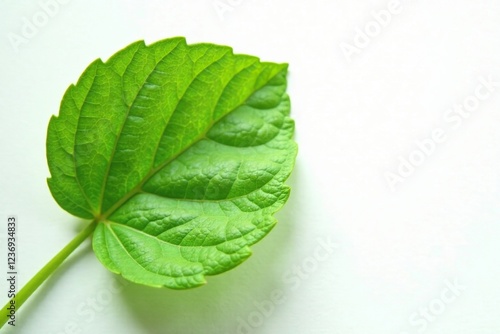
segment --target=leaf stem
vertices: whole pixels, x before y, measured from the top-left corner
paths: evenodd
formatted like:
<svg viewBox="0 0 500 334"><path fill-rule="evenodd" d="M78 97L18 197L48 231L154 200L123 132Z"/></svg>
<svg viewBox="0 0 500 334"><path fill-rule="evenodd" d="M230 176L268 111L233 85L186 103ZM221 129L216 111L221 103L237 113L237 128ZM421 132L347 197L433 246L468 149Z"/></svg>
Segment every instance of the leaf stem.
<svg viewBox="0 0 500 334"><path fill-rule="evenodd" d="M37 289L64 261L95 229L98 221L94 220L87 227L77 234L75 238L71 241L56 255L15 295L12 299L7 302L0 312L0 329L4 326L6 322L10 320L10 311L8 308L11 304L11 302L15 303L15 311L18 312L20 308L24 303Z"/></svg>

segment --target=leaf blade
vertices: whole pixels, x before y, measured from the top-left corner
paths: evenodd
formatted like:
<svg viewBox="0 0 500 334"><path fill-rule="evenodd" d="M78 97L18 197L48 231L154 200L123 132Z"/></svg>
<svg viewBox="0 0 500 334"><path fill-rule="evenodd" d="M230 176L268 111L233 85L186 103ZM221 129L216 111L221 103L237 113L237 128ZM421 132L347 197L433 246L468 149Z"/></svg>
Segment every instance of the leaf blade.
<svg viewBox="0 0 500 334"><path fill-rule="evenodd" d="M251 253L249 247L267 234L276 223L273 214L283 206L289 196L289 188L283 183L292 171L297 150L293 140L294 124L289 116L290 104L286 89L287 64L262 63L256 57L233 54L231 48L209 44L187 45L181 37L158 42L148 46L141 42L134 43L114 55L105 64L97 60L86 70L77 84L68 90L62 103L59 118L51 119L48 132L48 159L52 177L48 182L53 195L61 206L72 214L88 219L91 212L100 222L94 234L93 247L97 257L108 269L136 283L174 288L194 287L205 283L204 275L214 275L230 269L244 261ZM74 168L74 179L64 182L58 170L60 164L70 175ZM63 101L71 99L69 91L81 91L78 102L72 106ZM73 158L69 159L72 141L67 138L58 138L74 134ZM59 123L67 125L66 135L56 130Z"/></svg>

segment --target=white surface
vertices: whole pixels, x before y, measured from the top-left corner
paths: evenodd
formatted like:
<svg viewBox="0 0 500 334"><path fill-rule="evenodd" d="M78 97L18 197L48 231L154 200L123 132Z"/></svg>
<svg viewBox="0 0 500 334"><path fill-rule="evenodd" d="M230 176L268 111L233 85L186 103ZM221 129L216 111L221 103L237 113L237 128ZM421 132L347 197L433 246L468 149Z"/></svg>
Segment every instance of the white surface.
<svg viewBox="0 0 500 334"><path fill-rule="evenodd" d="M257 55L264 60L290 63L289 86L300 151L296 169L290 180L293 190L289 203L278 216L280 222L268 237L254 247L254 254L245 264L223 275L209 278L208 286L188 291L159 290L129 284L117 291L110 286L123 281L108 273L93 255L87 242L18 313L18 326L4 333L237 333L242 321L250 324L253 333L404 334L491 334L500 332L500 242L500 86L459 126L443 118L449 108L473 95L481 77L500 81L500 3L486 0L401 1L402 13L393 15L390 23L348 62L339 45L352 42L358 28L370 27L371 13L388 7L389 1L266 1L262 0L146 1L69 1L16 51L8 36L22 34L23 18L31 19L42 11L38 1L0 1L0 100L1 180L0 217L15 213L20 220L19 239L20 286L24 283L85 225L58 207L46 187L45 134L50 115L57 113L60 100L68 85L75 82L85 67L96 58L105 58L139 38L151 42L171 36L186 36L189 43L210 42L233 46L235 52ZM400 156L407 157L418 148L414 142L430 138L434 129L442 129L447 139L392 192L384 175L397 170ZM338 246L331 254L323 251L319 240L334 240ZM5 228L1 227L1 271L5 268ZM220 17L213 3L225 3L232 7ZM283 293L282 304L270 306L269 302L276 293ZM1 304L6 301L4 279L0 285ZM448 290L455 281L465 289Z"/></svg>

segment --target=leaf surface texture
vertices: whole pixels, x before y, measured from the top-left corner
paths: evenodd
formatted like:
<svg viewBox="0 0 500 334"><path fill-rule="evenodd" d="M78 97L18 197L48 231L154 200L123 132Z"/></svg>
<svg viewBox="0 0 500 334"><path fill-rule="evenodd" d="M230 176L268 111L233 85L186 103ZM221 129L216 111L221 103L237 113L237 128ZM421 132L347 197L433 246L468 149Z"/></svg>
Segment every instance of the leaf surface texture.
<svg viewBox="0 0 500 334"><path fill-rule="evenodd" d="M96 59L84 72L77 83L68 88L61 103L59 116L53 116L49 124L47 140L47 154L51 177L47 180L53 196L61 207L73 215L99 221L93 237L93 248L99 260L110 270L135 283L181 289L205 284L205 275L215 275L235 267L251 255L249 247L267 234L276 223L273 214L283 206L289 196L289 188L283 183L292 171L297 149L293 138L294 124L289 116L290 104L286 89L287 64L263 63L256 57L232 54L232 48L210 44L187 45L183 38L171 38L146 46L141 40L114 54L106 63Z"/></svg>

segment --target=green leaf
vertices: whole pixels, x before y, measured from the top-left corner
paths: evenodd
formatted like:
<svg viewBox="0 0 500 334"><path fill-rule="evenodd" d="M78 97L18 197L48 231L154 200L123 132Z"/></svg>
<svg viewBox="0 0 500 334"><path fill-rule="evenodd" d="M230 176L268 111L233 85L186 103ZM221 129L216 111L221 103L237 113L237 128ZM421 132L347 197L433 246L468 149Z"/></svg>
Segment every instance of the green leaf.
<svg viewBox="0 0 500 334"><path fill-rule="evenodd" d="M48 127L47 155L51 176L47 181L53 196L60 206L75 216L94 220L98 223L93 235L93 248L99 260L110 270L135 283L173 288L191 288L205 283L205 275L215 275L237 266L251 254L249 247L267 234L276 223L273 214L283 206L289 195L289 188L283 183L292 171L297 149L293 140L294 122L289 118L290 104L286 91L287 64L260 62L258 58L246 55L235 55L229 47L207 44L187 45L183 38L171 38L146 46L142 41L132 44L115 54L105 63L98 59L85 70L76 85L71 85L64 95L58 117L53 116Z"/></svg>

